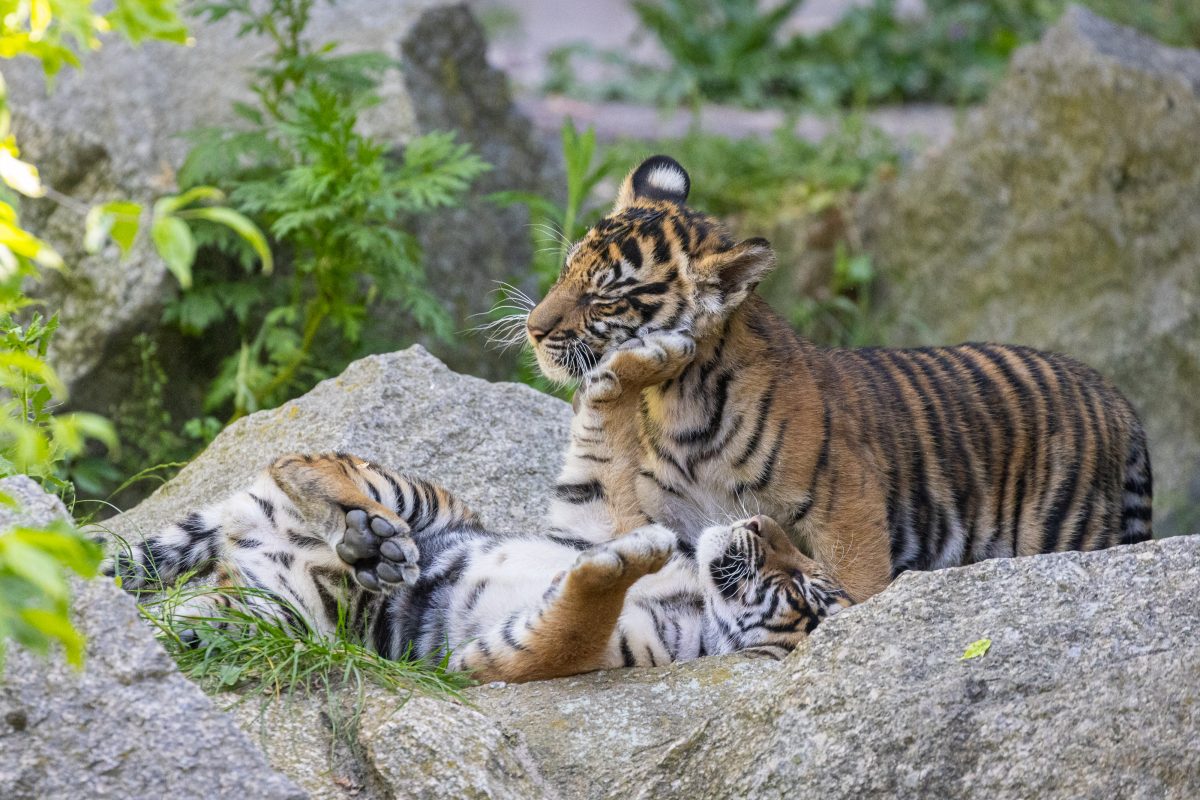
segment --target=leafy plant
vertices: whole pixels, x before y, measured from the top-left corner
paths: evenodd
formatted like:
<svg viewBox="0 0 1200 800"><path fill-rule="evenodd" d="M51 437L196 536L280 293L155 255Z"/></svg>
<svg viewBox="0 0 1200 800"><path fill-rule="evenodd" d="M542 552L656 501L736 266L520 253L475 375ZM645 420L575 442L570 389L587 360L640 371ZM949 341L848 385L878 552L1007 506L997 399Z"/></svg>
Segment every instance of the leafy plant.
<svg viewBox="0 0 1200 800"><path fill-rule="evenodd" d="M226 359L204 402L210 412L228 409L232 418L279 403L344 364L357 344L371 304L384 301L407 312L423 328L443 337L450 335L446 313L425 286L419 243L403 226L404 218L456 203L473 179L489 167L449 134L435 132L409 141L399 161L389 155L384 144L356 130L359 112L376 102L374 90L382 73L396 65L380 53L335 55L332 46L314 48L305 32L314 0L272 0L258 8L246 0L219 0L199 4L198 11L213 20L231 17L240 20L240 35L265 36L274 47L250 84L256 103L236 106L244 126L239 130L211 129L195 133L193 148L179 174L183 186L212 183L226 189L232 205L257 221L271 236L289 269L276 280L265 274L222 274L220 267L199 270L193 286L168 309L166 320L197 336L223 325L237 329L242 345ZM223 231L204 226L197 229L197 242L219 247L249 268L245 244Z"/></svg>
<svg viewBox="0 0 1200 800"><path fill-rule="evenodd" d="M68 662L75 665L82 664L84 640L70 621L70 587L65 572L72 571L82 577L93 577L100 562L100 548L86 539L67 521L57 521L42 527L17 526L0 533L0 668L3 664L7 640L12 640L36 653L46 654L52 641L61 644ZM0 504L13 507L16 501L0 492Z"/></svg>
<svg viewBox="0 0 1200 800"><path fill-rule="evenodd" d="M89 436L115 446L111 426L92 414L54 415L65 394L63 385L44 357L57 322L35 313L24 323L16 315L33 302L25 294L26 283L37 280L41 268L64 269L63 261L51 247L21 227L17 213L16 194L39 198L48 194L34 166L22 160L11 130L7 91L0 79L0 179L7 188L0 199L0 445L0 478L24 472L38 480L48 489L69 495L71 488L62 476L65 460L83 449ZM0 533L0 658L10 638L35 652L46 653L54 641L62 645L69 663L80 664L83 656L83 641L71 623L68 572L91 577L99 563L99 549L81 536L69 522L59 521L40 528L16 525ZM66 66L78 66L81 52L100 46L99 34L114 29L135 43L150 38L179 42L187 36L170 0L119 0L108 14L97 14L90 0L46 0L31 3L5 2L0 10L0 58L31 57L40 61L48 80ZM0 492L0 505L16 506L14 498Z"/></svg>
<svg viewBox="0 0 1200 800"><path fill-rule="evenodd" d="M529 208L534 252L533 272L537 278L539 296L544 294L558 278L570 248L601 216L605 206L589 202L596 187L618 168L619 153L611 152L598 154L594 127L579 133L571 119L563 123L560 133L567 178L566 200L562 205L548 197L534 193L513 191L494 193L490 199L503 205L522 204ZM524 342L524 322L536 302L512 285L503 285L500 290L500 300L492 311L494 319L480 327L496 345L505 347ZM547 393L569 397L569 388L550 383L537 369L530 355L520 366L517 379Z"/></svg>

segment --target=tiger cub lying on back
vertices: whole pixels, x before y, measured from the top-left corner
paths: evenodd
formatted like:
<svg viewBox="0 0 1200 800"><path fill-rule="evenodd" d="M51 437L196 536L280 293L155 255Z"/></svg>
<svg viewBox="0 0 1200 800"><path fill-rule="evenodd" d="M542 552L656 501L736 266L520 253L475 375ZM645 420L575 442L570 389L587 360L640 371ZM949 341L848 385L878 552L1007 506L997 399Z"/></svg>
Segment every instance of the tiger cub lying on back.
<svg viewBox="0 0 1200 800"><path fill-rule="evenodd" d="M190 601L176 613L191 618L211 618L214 604L240 603L249 613L332 634L342 603L354 629L382 655L440 658L449 647L451 669L472 670L479 679L519 681L558 677L609 667L658 664L750 648L789 651L823 619L850 602L765 516L707 529L696 546L658 525L645 526L620 538L546 535L502 536L488 532L464 504L436 484L394 473L350 455L281 457L247 489L148 538L116 557L107 568L129 592L153 591L192 571L215 576L219 585L253 587L254 593L210 593Z"/></svg>

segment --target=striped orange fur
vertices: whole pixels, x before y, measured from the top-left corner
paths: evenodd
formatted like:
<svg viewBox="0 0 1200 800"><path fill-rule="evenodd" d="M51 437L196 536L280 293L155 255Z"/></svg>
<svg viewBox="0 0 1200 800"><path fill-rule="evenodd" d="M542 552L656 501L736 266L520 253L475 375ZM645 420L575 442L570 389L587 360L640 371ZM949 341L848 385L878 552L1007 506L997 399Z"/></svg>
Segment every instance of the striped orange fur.
<svg viewBox="0 0 1200 800"><path fill-rule="evenodd" d="M901 571L965 564L991 557L1101 548L1151 537L1151 470L1144 431L1132 407L1112 384L1092 369L1067 357L1016 346L986 344L914 349L823 348L798 336L753 290L774 264L774 253L761 238L737 242L717 220L685 205L690 180L681 165L657 155L629 173L614 208L571 251L558 281L527 319L528 337L548 378L582 380L573 439L554 512L560 528L611 523L622 531L652 521L686 532L753 512L773 517L857 602L881 590Z"/></svg>

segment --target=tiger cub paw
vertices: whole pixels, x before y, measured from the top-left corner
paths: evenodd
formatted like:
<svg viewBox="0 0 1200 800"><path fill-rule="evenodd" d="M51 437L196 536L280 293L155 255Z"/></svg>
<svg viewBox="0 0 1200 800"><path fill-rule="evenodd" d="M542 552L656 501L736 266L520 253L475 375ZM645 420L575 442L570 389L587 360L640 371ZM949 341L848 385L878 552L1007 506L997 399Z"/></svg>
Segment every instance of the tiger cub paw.
<svg viewBox="0 0 1200 800"><path fill-rule="evenodd" d="M350 567L356 581L363 588L373 592L388 592L403 584L413 585L419 577L419 551L409 532L408 526L397 517L390 519L378 514L370 514L362 509L352 509L346 515L346 527L341 541L336 544L335 549L340 559Z"/></svg>
<svg viewBox="0 0 1200 800"><path fill-rule="evenodd" d="M661 569L673 555L676 545L676 536L662 526L647 526L607 543L593 548L580 555L571 571L573 578L592 588L608 588L618 584L629 585L638 579Z"/></svg>
<svg viewBox="0 0 1200 800"><path fill-rule="evenodd" d="M696 345L690 334L682 331L661 331L628 340L605 356L593 371L585 375L583 391L585 401L596 403L608 402L629 391L635 391L664 382L678 376L694 357Z"/></svg>

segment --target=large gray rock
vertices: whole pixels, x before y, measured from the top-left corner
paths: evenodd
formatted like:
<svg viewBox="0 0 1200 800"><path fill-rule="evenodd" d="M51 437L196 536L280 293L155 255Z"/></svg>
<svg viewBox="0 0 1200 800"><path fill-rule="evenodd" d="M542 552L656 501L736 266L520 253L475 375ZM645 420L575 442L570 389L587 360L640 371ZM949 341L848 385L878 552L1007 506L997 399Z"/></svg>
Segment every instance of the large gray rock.
<svg viewBox="0 0 1200 800"><path fill-rule="evenodd" d="M1193 739L1200 723L1200 537L1184 537L1105 552L990 561L966 568L904 575L884 593L820 626L806 646L782 662L756 662L738 658L710 659L654 670L616 672L531 685L473 690L471 698L483 711L523 734L547 781L579 798L786 798L935 797L1190 798L1200 793L1200 754ZM981 658L960 662L964 647L985 636L993 643Z"/></svg>
<svg viewBox="0 0 1200 800"><path fill-rule="evenodd" d="M519 732L502 729L499 723L476 710L451 699L418 696L409 698L368 686L361 695L346 691L331 699L319 690L312 695L269 699L251 694L240 698L231 710L236 720L264 751L274 766L301 786L311 800L434 800L445 797L500 800L552 800L558 795L543 779Z"/></svg>
<svg viewBox="0 0 1200 800"><path fill-rule="evenodd" d="M642 798L1075 797L1191 798L1200 793L1200 754L1193 741L1200 724L1200 537L1182 537L1102 552L990 561L960 569L904 575L885 592L822 625L804 647L781 662L731 655L656 669L614 671L534 684L480 686L465 693L471 706L368 691L352 748L332 732L326 696L291 699L263 710L241 707L238 722L261 741L272 763L316 797L499 797ZM281 409L251 416L224 432L202 456L140 507L109 522L118 533L134 536L228 492L283 450L344 448L442 480L503 529L531 529L544 509L568 425L567 405L520 387L456 376L418 347L404 353L368 358ZM981 658L960 661L965 647L986 636L992 648Z"/></svg>
<svg viewBox="0 0 1200 800"><path fill-rule="evenodd" d="M569 431L571 412L568 404L519 384L495 384L454 373L418 345L403 352L368 357L353 363L339 377L322 382L309 393L278 408L245 417L222 432L206 450L170 481L137 507L104 523L106 529L126 538L139 538L190 509L219 500L241 487L279 455L293 451L348 451L390 466L441 481L481 514L488 524L505 531L534 531L548 503Z"/></svg>
<svg viewBox="0 0 1200 800"><path fill-rule="evenodd" d="M467 210L412 222L429 252L431 289L447 306L457 332L478 323L471 315L489 309L496 280L527 282L531 252L527 213L484 202L483 193L501 188L544 192L556 182L551 158L510 103L502 76L486 66L484 37L467 8L429 0L393 4L379 0L339 0L337 4L315 3L309 29L318 42L338 41L341 52L376 50L401 58L400 40L417 29L424 32L407 40L402 58L411 70L411 82L393 71L380 89L382 103L364 114L363 129L398 148L420 132L451 129L478 148L495 168L469 200ZM208 126L238 126L232 103L248 99L248 74L268 49L263 38L236 39L236 20L214 23L187 19L194 45L183 47L151 42L134 49L119 40L86 57L82 71L64 71L48 94L37 65L17 61L4 67L18 136L26 157L40 166L47 183L85 206L122 197L150 206L155 198L175 191L175 174L189 148L185 132ZM27 201L23 210L29 226L56 246L72 269L64 275L47 274L39 292L62 318L51 357L71 390L74 405L110 411L122 397L139 356L131 340L139 332L151 332L164 344L160 349L176 390L168 396L182 420L196 413L200 391L187 381L206 384L212 376L168 352L182 345L159 327L163 304L178 288L145 236L124 261L113 244L93 257L82 251L82 218L78 209L44 201ZM485 353L482 337L466 337L452 345L439 345L455 365L495 377L511 373L514 362ZM394 320L386 331L378 318L371 334L385 346L412 339L408 320Z"/></svg>
<svg viewBox="0 0 1200 800"><path fill-rule="evenodd" d="M352 364L340 377L323 382L306 395L275 410L256 413L233 424L173 480L133 510L105 522L104 529L122 538L136 539L190 510L229 495L284 452L344 450L444 482L498 530L535 531L550 497L572 415L568 404L518 384L493 384L454 373L418 345L404 352L369 357ZM550 796L517 736L506 735L477 712L455 703L418 698L412 700L375 690L362 705L361 722L355 726L330 719L328 698L316 696L263 705L254 697L236 707L237 722L261 745L275 766L290 776L314 798L468 797L527 798ZM352 719L360 715L351 708L342 717ZM346 729L359 746L348 747Z"/></svg>
<svg viewBox="0 0 1200 800"><path fill-rule="evenodd" d="M251 797L299 799L305 796L296 785L273 770L245 734L194 685L181 676L139 615L132 599L107 580L75 581L76 625L87 637L86 663L82 672L66 665L58 655L46 660L15 647L10 649L0 685L0 785L6 800L69 800L80 797L107 798L150 797L197 798ZM17 524L41 525L68 515L61 503L24 476L0 481L0 490L19 500L21 510L0 509L0 531Z"/></svg>
<svg viewBox="0 0 1200 800"><path fill-rule="evenodd" d="M1200 128L1200 52L1169 48L1075 6L1037 43L1018 52L1005 79L947 147L904 175L860 212L861 237L885 281L882 315L893 317L896 343L924 343L987 339L1019 342L1073 354L1111 376L1143 415L1149 432L1156 487L1156 528L1161 534L1194 531L1200 522L1200 215L1200 160L1196 156L1196 133Z"/></svg>

